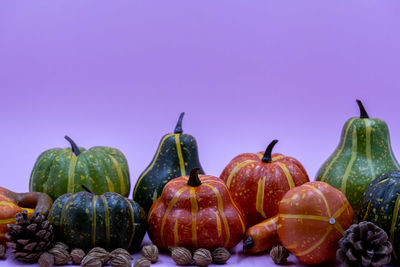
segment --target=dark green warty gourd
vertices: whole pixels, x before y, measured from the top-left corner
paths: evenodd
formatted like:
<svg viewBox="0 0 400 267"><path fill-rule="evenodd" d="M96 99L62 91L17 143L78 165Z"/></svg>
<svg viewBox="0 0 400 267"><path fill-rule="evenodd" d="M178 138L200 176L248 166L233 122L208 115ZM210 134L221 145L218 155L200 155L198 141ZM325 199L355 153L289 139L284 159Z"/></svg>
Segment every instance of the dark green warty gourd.
<svg viewBox="0 0 400 267"><path fill-rule="evenodd" d="M199 168L199 173L204 174L199 161L198 150L196 141L193 136L187 134L183 134L182 125L182 121L184 114L182 111L177 124L174 133L168 134L162 137L156 153L151 163L139 177L134 190L133 199L141 205L147 213L153 203L161 194L163 189L167 182L177 177L188 175L192 169Z"/></svg>

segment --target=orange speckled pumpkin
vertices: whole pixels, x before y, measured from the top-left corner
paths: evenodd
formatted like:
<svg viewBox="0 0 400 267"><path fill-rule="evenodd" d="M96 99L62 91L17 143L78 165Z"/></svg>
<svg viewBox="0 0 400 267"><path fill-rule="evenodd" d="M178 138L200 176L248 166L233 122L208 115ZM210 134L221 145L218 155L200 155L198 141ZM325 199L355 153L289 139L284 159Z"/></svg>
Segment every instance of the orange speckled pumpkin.
<svg viewBox="0 0 400 267"><path fill-rule="evenodd" d="M247 220L248 227L258 223L277 214L279 202L287 191L293 188L309 181L308 176L304 168L299 161L291 157L287 157L277 153L271 154L274 146L278 141L274 139L268 146L265 152L260 152L256 154L250 153L244 153L234 158L224 169L220 177L226 184L235 202L239 204L244 210Z"/></svg>
<svg viewBox="0 0 400 267"><path fill-rule="evenodd" d="M28 213L29 218L34 214L42 214L47 215L52 205L52 201L50 197L43 193L39 193L35 192L31 193L16 193L6 189L0 186L0 243L7 241L4 234L8 232L7 224L14 223L16 222L15 214L25 209Z"/></svg>
<svg viewBox="0 0 400 267"><path fill-rule="evenodd" d="M342 192L323 182L309 182L288 191L279 204L279 217L277 227L279 238L282 245L298 258L302 262L306 264L317 264L335 259L339 241L344 231L351 226L353 219L353 210Z"/></svg>
<svg viewBox="0 0 400 267"><path fill-rule="evenodd" d="M190 176L184 176L176 178L167 183L162 192L161 196L154 203L149 211L148 222L149 236L153 243L163 250L169 247L183 247L193 250L200 248L205 248L209 249L219 247L232 248L238 244L241 240L245 231L245 217L242 210L233 201L228 191L226 186L219 178L207 175L198 175L198 169L195 169L190 172Z"/></svg>

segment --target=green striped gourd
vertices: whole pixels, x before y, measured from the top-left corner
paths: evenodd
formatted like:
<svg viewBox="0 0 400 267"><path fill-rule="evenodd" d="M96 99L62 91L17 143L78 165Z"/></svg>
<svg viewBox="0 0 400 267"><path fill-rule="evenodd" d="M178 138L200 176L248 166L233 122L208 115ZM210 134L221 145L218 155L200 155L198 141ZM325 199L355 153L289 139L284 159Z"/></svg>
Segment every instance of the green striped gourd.
<svg viewBox="0 0 400 267"><path fill-rule="evenodd" d="M382 175L375 179L367 189L364 194L360 213L359 217L359 221L370 221L386 231L393 248L393 257L396 261L400 261L400 213L399 209L400 205L400 171L395 171L393 172L389 172Z"/></svg>
<svg viewBox="0 0 400 267"><path fill-rule="evenodd" d="M361 101L357 100L360 110L360 117L350 118L345 124L343 128L340 143L334 152L322 166L317 173L317 180L326 182L342 191L346 196L356 214L359 210L363 194L372 180L381 174L399 169L399 165L392 151L388 127L383 120L370 118L362 105Z"/></svg>
<svg viewBox="0 0 400 267"><path fill-rule="evenodd" d="M199 168L199 173L204 174L199 161L197 143L193 136L187 134L183 134L182 125L182 121L184 114L182 111L178 120L174 133L164 135L161 140L156 153L151 163L139 177L134 189L133 195L133 199L141 205L147 213L149 211L152 204L161 194L164 187L171 179L178 177L188 175L192 169Z"/></svg>
<svg viewBox="0 0 400 267"><path fill-rule="evenodd" d="M79 147L67 135L65 138L70 142L71 148L62 149L58 148L48 150L42 153L38 158L35 164L30 177L30 191L43 192L48 194L54 200L66 193L72 193L82 191L81 184L86 184L88 188L96 194L101 194L107 192L117 192L124 196L128 196L130 191L130 179L127 161L123 154L118 150L114 148L97 146L87 150Z"/></svg>
<svg viewBox="0 0 400 267"><path fill-rule="evenodd" d="M102 247L109 251L118 248L122 248L133 251L138 249L142 241L146 231L146 215L143 209L134 201L124 197L117 193L109 192L99 195L93 194L88 188L84 187L88 191L84 191L72 194L64 194L55 201L49 214L48 219L54 226L58 240L62 241L74 248L81 248L87 251L94 247Z"/></svg>

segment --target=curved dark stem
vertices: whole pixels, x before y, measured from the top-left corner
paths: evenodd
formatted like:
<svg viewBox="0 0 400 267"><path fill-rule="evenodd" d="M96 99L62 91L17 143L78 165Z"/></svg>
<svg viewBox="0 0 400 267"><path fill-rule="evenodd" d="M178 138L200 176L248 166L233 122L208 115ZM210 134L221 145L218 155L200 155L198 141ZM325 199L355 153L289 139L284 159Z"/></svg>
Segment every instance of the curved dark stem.
<svg viewBox="0 0 400 267"><path fill-rule="evenodd" d="M275 144L279 141L275 139L275 140L272 141L268 146L265 151L264 155L262 159L263 162L268 163L272 162L272 150L275 145Z"/></svg>
<svg viewBox="0 0 400 267"><path fill-rule="evenodd" d="M179 117L177 124L175 128L174 133L182 133L183 131L182 127L182 123L183 117L185 113L183 112L182 112Z"/></svg>
<svg viewBox="0 0 400 267"><path fill-rule="evenodd" d="M252 238L253 237L248 237L243 243L243 250L245 251L250 249L254 246L254 242Z"/></svg>
<svg viewBox="0 0 400 267"><path fill-rule="evenodd" d="M360 118L369 118L368 114L365 109L361 101L357 99L358 100L356 100L360 110Z"/></svg>
<svg viewBox="0 0 400 267"><path fill-rule="evenodd" d="M190 171L190 175L187 183L189 186L196 187L200 185L201 185L201 180L199 178L198 173L200 169L201 168L195 168Z"/></svg>
<svg viewBox="0 0 400 267"><path fill-rule="evenodd" d="M65 138L71 145L72 150L77 157L81 152L77 145L76 144L70 137L66 136L65 137Z"/></svg>
<svg viewBox="0 0 400 267"><path fill-rule="evenodd" d="M85 185L81 185L82 188L86 191L94 195L96 195Z"/></svg>

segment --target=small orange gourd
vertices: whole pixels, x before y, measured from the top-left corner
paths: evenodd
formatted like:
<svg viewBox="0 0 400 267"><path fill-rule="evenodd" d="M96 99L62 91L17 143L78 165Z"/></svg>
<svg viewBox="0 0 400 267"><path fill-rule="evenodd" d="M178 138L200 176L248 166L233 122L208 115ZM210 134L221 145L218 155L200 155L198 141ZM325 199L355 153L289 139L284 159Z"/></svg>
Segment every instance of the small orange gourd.
<svg viewBox="0 0 400 267"><path fill-rule="evenodd" d="M277 223L280 216L277 215L270 218L247 229L244 240L243 245L243 250L252 253L256 253L264 251L270 249L275 245L279 244L279 239L277 231Z"/></svg>

